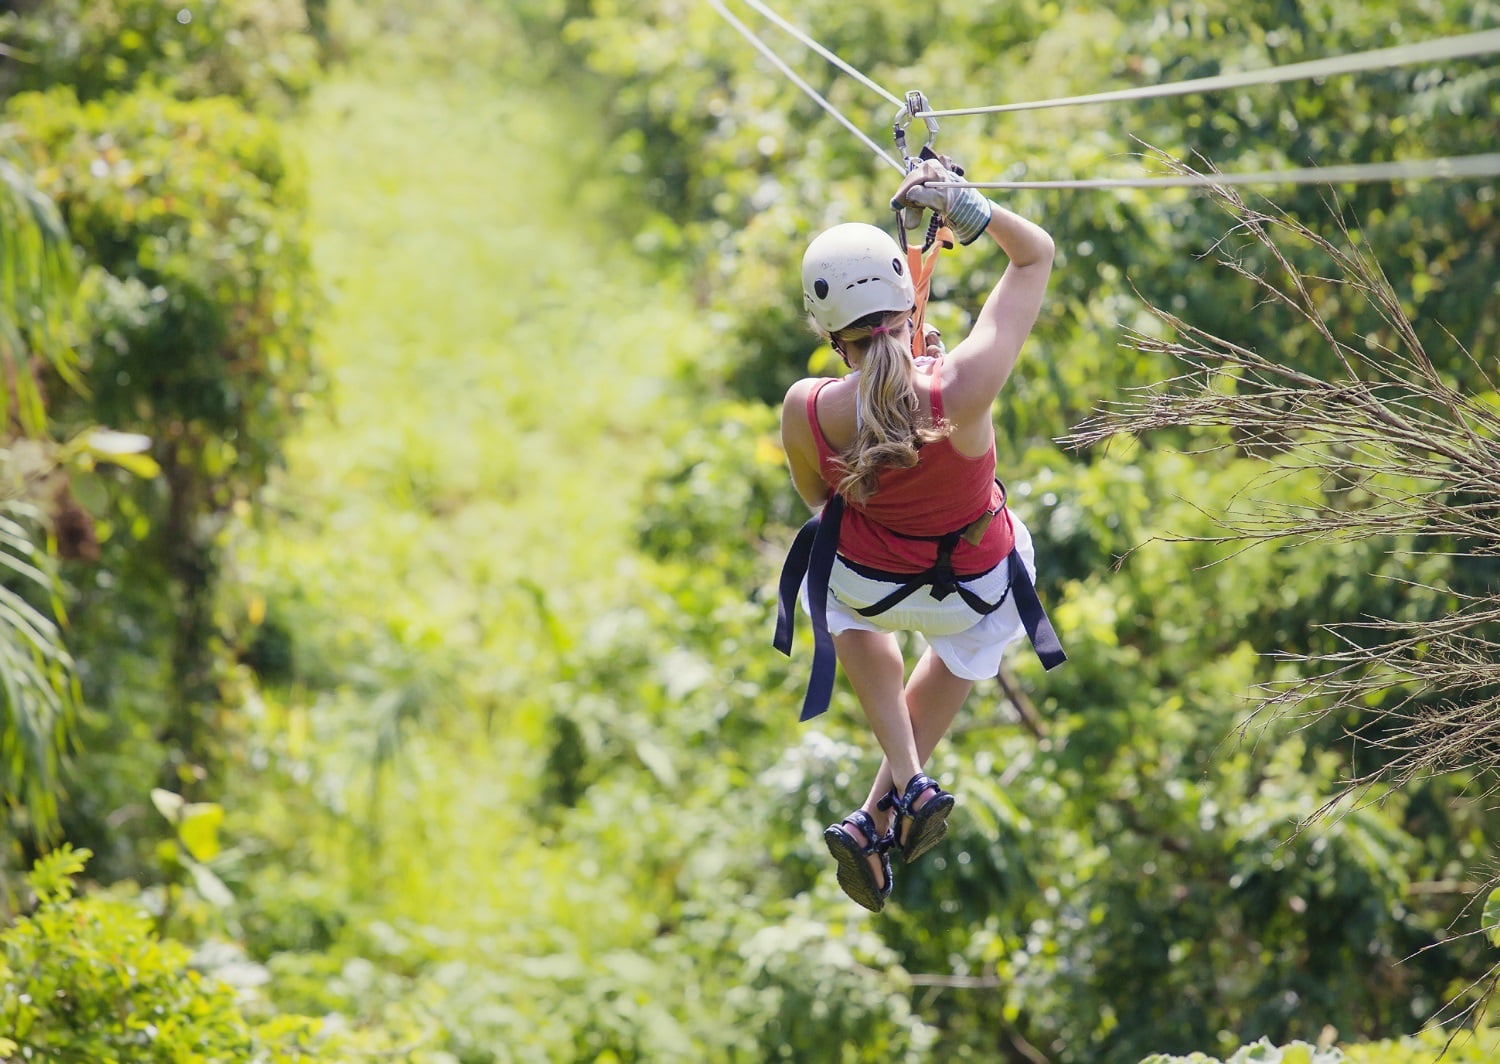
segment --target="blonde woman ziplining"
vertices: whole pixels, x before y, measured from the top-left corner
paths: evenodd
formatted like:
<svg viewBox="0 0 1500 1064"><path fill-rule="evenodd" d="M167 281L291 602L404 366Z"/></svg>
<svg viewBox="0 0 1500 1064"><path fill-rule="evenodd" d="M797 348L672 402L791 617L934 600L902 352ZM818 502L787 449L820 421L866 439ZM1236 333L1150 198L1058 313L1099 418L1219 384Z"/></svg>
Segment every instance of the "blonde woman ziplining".
<svg viewBox="0 0 1500 1064"><path fill-rule="evenodd" d="M1008 378L1041 307L1053 259L1053 240L1043 229L967 188L932 187L957 178L940 160L925 161L898 188L891 207L933 209L964 246L988 233L1010 260L964 340L945 353L936 329L926 329L924 352L914 358L911 341L915 293L904 251L881 228L861 223L840 224L815 237L802 259L803 300L814 324L852 371L842 378L802 379L788 389L782 412L782 437L796 491L817 513L797 537L782 574L776 646L789 654L795 596L813 621L815 654L802 720L824 711L832 691L835 652L885 756L863 805L824 832L844 892L865 908L880 912L892 890L891 848L912 863L942 840L956 799L921 769L956 717L975 681L997 674L1005 648L1025 632L1048 669L1066 660L1034 591L1034 555L1029 530L1009 511L998 479L991 406ZM908 679L896 632L919 632L928 644Z"/></svg>

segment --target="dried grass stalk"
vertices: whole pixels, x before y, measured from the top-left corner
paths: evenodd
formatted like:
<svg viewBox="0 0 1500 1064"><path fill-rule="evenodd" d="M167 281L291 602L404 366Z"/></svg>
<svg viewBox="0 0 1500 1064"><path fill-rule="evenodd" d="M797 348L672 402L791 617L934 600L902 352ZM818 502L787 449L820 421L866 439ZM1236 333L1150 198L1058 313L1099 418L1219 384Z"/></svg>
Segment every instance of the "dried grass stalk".
<svg viewBox="0 0 1500 1064"><path fill-rule="evenodd" d="M1130 331L1128 347L1167 355L1183 368L1179 375L1099 409L1062 441L1080 449L1126 434L1141 437L1163 430L1197 430L1206 450L1235 449L1263 458L1266 470L1237 497L1233 511L1211 515L1224 534L1206 539L1243 548L1262 543L1389 538L1424 549L1478 557L1500 555L1500 413L1493 376L1449 334L1448 339L1478 385L1464 391L1435 365L1378 261L1341 220L1332 241L1273 205L1248 202L1229 186L1210 187L1234 223L1212 251L1221 265L1249 282L1261 302L1293 322L1293 329L1333 355L1337 370L1326 379L1303 371L1276 352L1261 353L1195 326L1159 306L1147 305L1165 327L1161 337ZM1249 721L1341 719L1352 709L1374 725L1362 729L1362 742L1380 747L1379 767L1350 770L1337 794L1310 819L1372 792L1460 769L1473 774L1471 792L1490 798L1500 786L1500 591L1468 595L1441 588L1455 605L1449 613L1414 624L1392 618L1333 619L1326 627L1338 644L1330 653L1281 655L1299 665L1300 680L1262 686L1260 705ZM1310 469L1320 476L1327 497L1317 505L1295 506L1254 497L1275 478ZM1472 988L1442 1010L1450 1021L1484 1005L1500 979L1499 964ZM1376 321L1374 330L1354 329L1349 321ZM1333 216L1342 219L1338 203L1328 200Z"/></svg>

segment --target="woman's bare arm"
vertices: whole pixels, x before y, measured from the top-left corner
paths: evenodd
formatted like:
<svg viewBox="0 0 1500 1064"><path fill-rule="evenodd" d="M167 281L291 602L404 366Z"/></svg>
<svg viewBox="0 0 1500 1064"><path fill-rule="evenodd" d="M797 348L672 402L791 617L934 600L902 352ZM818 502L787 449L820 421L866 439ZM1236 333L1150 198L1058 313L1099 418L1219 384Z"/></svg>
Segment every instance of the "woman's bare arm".
<svg viewBox="0 0 1500 1064"><path fill-rule="evenodd" d="M781 436L793 483L800 497L812 508L818 509L827 501L829 490L819 471L816 445L808 419L807 400L810 391L816 381L804 378L791 386L784 400L781 417Z"/></svg>
<svg viewBox="0 0 1500 1064"><path fill-rule="evenodd" d="M944 388L945 408L956 424L988 414L991 404L1013 370L1023 344L1032 329L1042 305L1054 255L1054 241L1044 229L1001 206L992 204L987 232L1011 259L1002 277L987 298L969 334L948 354Z"/></svg>

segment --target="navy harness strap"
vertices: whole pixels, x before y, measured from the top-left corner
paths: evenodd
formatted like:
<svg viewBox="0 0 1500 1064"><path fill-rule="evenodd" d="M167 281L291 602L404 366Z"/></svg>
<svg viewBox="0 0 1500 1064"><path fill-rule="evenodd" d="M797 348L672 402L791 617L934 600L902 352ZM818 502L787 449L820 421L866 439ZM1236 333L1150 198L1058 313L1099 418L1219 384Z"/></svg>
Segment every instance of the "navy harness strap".
<svg viewBox="0 0 1500 1064"><path fill-rule="evenodd" d="M1049 671L1067 660L1059 639L1040 601L1031 578L1018 550L1013 548L1009 556L1011 585L1016 594L1016 607L1030 641L1045 670Z"/></svg>
<svg viewBox="0 0 1500 1064"><path fill-rule="evenodd" d="M827 600L829 580L836 554L844 502L842 496L834 493L820 514L814 515L799 531L785 561L779 582L777 623L773 643L775 648L790 657L798 588L805 573L808 581L809 602L814 642L812 669L799 720L806 721L826 711L830 703L836 674L837 661L832 637L827 628Z"/></svg>
<svg viewBox="0 0 1500 1064"><path fill-rule="evenodd" d="M808 520L796 535L779 577L777 622L772 646L790 657L798 591L803 578L807 578L814 647L812 669L799 720L806 721L828 710L836 675L837 660L832 637L827 628L827 601L829 581L836 556L844 499L835 492L821 512ZM907 583L873 605L856 611L865 617L883 613L923 586L933 586L936 599L956 591L970 608L985 616L1001 606L1014 589L1017 610L1032 646L1047 671L1067 660L1018 550L1013 548L1008 557L1010 580L1006 590L995 604L987 603L957 581L948 558L962 531L940 537L940 563L924 573L906 577Z"/></svg>
<svg viewBox="0 0 1500 1064"><path fill-rule="evenodd" d="M871 617L881 614L892 608L923 587L930 585L932 581L920 578L924 574L920 574L915 582L907 583L872 605L862 608L856 608L855 612L862 616ZM952 588L974 612L985 617L1003 605L1009 594L1009 585L996 602L987 603L970 589L960 584L955 584ZM933 597L938 600L946 596L935 592Z"/></svg>
<svg viewBox="0 0 1500 1064"><path fill-rule="evenodd" d="M938 554L935 564L926 571L916 574L886 574L871 570L864 571L878 579L904 581L901 586L872 605L854 610L861 616L870 617L884 613L921 588L931 586L934 600L940 601L948 595L956 592L971 609L983 617L992 613L1004 603L1009 593L1009 584L997 602L988 603L962 584L952 567L951 556L965 531L961 529L939 537L901 536L910 539L928 539L938 543Z"/></svg>
<svg viewBox="0 0 1500 1064"><path fill-rule="evenodd" d="M934 587L934 597L939 600L952 591L957 591L969 607L983 617L1000 608L1014 589L1017 610L1029 639L1045 670L1049 671L1067 660L1056 633L1047 616L1019 551L1013 548L1006 560L1009 565L1009 584L996 603L987 603L972 591L955 580L950 566L945 567L940 559L938 566L912 577L889 573L890 578L903 579L908 581L878 602L854 611L863 616L876 616L890 609L921 588L927 586ZM876 576L874 571L865 569L866 575ZM952 583L943 591L944 579Z"/></svg>

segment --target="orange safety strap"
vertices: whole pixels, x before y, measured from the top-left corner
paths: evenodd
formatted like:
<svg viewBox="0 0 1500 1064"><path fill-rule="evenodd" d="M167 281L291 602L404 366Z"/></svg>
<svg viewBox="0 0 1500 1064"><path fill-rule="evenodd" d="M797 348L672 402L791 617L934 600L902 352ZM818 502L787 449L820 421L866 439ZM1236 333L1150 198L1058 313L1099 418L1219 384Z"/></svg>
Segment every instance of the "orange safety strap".
<svg viewBox="0 0 1500 1064"><path fill-rule="evenodd" d="M915 290L915 302L912 323L911 349L914 358L922 356L925 352L922 330L925 318L925 308L929 297L930 283L939 253L944 247L951 248L955 243L955 237L947 227L943 226L938 231L930 249L925 257L921 248L908 245L906 249L909 271Z"/></svg>

